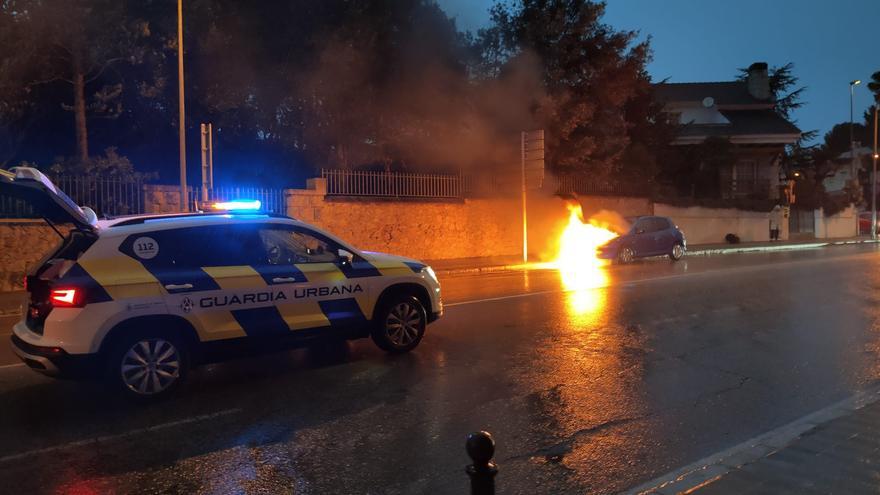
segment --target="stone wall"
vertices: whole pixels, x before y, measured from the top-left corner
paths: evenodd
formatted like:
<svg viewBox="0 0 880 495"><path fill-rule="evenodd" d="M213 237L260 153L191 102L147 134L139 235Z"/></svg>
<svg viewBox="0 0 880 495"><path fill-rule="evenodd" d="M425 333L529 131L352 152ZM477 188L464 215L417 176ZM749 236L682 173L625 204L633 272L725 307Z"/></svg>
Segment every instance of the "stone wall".
<svg viewBox="0 0 880 495"><path fill-rule="evenodd" d="M61 240L56 232L42 220L0 220L0 267L0 291L23 290L23 275L46 255L57 247ZM67 229L59 228L62 233L66 233Z"/></svg>
<svg viewBox="0 0 880 495"><path fill-rule="evenodd" d="M168 213L177 213L181 211L180 204L180 186L167 185L145 184L143 187L144 212L157 214ZM191 192L192 188L188 188Z"/></svg>
<svg viewBox="0 0 880 495"><path fill-rule="evenodd" d="M519 198L468 199L461 201L411 201L362 198L340 198L326 197L326 182L322 179L310 179L306 190L287 190L288 214L303 221L313 224L334 234L360 249L386 252L422 259L442 259L499 256L516 256L522 254L521 204ZM567 216L563 201L557 198L530 197L529 202L529 223L530 253L536 260L551 250L552 232L557 231Z"/></svg>

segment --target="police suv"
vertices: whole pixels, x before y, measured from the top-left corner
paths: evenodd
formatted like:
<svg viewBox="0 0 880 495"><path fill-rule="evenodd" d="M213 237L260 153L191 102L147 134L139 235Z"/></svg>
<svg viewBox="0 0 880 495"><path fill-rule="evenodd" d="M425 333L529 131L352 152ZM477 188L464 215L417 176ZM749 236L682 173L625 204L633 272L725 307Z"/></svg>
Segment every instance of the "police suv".
<svg viewBox="0 0 880 495"><path fill-rule="evenodd" d="M370 336L381 349L398 354L417 347L428 325L442 314L440 287L432 268L417 261L392 255L360 251L328 233L291 218L236 208L255 206L246 203L230 204L231 211L165 215L141 215L98 220L92 210L78 206L36 169L20 167L0 172L0 194L24 200L53 227L61 222L74 225L57 248L27 274L26 287L29 297L23 319L13 327L12 344L14 352L31 368L48 375L74 377L103 377L124 393L143 400L167 395L183 381L191 365L217 360L241 350L279 348L308 339L330 336L353 339Z"/></svg>

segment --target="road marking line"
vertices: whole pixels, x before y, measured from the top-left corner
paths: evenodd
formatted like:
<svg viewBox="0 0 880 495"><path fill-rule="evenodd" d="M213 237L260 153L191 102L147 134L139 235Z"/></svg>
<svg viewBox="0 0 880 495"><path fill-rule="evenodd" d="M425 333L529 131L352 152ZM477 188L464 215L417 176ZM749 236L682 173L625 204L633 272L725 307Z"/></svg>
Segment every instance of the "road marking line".
<svg viewBox="0 0 880 495"><path fill-rule="evenodd" d="M880 385L874 385L847 398L741 443L625 491L624 495L644 495L654 493L661 489L663 493L689 493L699 487L720 478L744 465L761 459L786 447L809 430L855 411L880 400Z"/></svg>
<svg viewBox="0 0 880 495"><path fill-rule="evenodd" d="M493 302L539 295L558 294L601 289L619 286L632 286L652 282L677 279L690 276L722 275L732 272L740 274L760 270L774 270L795 265L813 264L832 261L847 260L863 257L876 256L875 252L836 257L832 259L791 260L779 263L729 267L692 273L683 273L638 279L618 281L595 287L579 289L559 289L522 293L481 299L444 303L444 308L488 302Z"/></svg>
<svg viewBox="0 0 880 495"><path fill-rule="evenodd" d="M63 444L0 457L0 464L29 457L58 451L62 450L118 440L127 438L145 433L153 432L187 424L213 419L220 417L237 413L243 410L239 408L235 408L217 412L174 421L137 429L114 435L101 436L89 439L76 441Z"/></svg>
<svg viewBox="0 0 880 495"><path fill-rule="evenodd" d="M0 364L0 369L5 369L10 368L26 366L25 365L24 363L13 363L15 364L1 365Z"/></svg>

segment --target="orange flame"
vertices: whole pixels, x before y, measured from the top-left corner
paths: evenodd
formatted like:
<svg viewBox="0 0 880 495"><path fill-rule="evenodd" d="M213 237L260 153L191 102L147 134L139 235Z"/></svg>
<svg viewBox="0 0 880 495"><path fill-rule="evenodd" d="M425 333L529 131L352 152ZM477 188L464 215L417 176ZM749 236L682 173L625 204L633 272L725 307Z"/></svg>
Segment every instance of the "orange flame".
<svg viewBox="0 0 880 495"><path fill-rule="evenodd" d="M564 288L569 291L574 291L569 298L569 305L572 312L579 316L587 316L595 314L604 305L603 296L600 292L588 290L606 286L609 278L602 268L607 262L596 257L596 249L619 235L594 221L584 222L580 204L568 204L569 216L568 223L560 236L558 254L553 264L559 271Z"/></svg>

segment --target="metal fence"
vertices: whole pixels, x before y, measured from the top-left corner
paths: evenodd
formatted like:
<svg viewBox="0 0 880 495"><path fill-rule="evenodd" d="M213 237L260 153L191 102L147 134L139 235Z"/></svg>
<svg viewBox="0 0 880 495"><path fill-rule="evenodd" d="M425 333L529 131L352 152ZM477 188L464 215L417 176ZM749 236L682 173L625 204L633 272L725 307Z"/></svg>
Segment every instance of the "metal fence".
<svg viewBox="0 0 880 495"><path fill-rule="evenodd" d="M136 179L101 178L83 176L57 176L51 178L54 184L68 195L77 205L90 207L97 213L99 217L138 214L144 213L143 181Z"/></svg>
<svg viewBox="0 0 880 495"><path fill-rule="evenodd" d="M210 203L221 201L246 200L259 200L261 203L261 209L270 212L282 215L287 215L287 205L283 188L243 187L216 187L208 190L207 198ZM201 187L191 188L190 197L190 205L201 203Z"/></svg>
<svg viewBox="0 0 880 495"><path fill-rule="evenodd" d="M639 196L647 194L650 190L649 184L597 180L589 175L560 175L552 177L549 182L551 186L555 186L555 194L605 195L622 195L626 196L631 195Z"/></svg>
<svg viewBox="0 0 880 495"><path fill-rule="evenodd" d="M54 184L77 204L91 208L101 217L144 213L143 181L133 179L104 178L62 175L50 177ZM24 202L8 196L0 196L0 218L39 218L39 214L29 205Z"/></svg>
<svg viewBox="0 0 880 495"><path fill-rule="evenodd" d="M338 196L361 196L411 198L442 198L455 199L463 197L463 177L458 174L426 174L391 172L358 171L322 169L321 175L327 182L327 194Z"/></svg>

